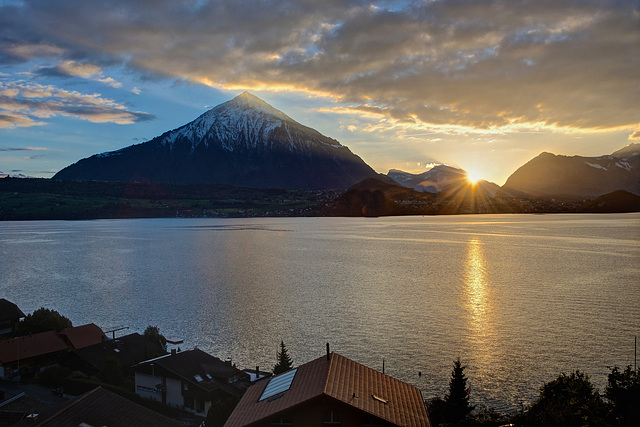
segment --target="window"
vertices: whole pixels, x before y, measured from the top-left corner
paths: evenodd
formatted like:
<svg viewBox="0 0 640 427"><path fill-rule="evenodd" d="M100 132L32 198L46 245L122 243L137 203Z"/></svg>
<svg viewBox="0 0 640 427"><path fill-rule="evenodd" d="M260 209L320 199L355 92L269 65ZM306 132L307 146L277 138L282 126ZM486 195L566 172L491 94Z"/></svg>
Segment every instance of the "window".
<svg viewBox="0 0 640 427"><path fill-rule="evenodd" d="M293 380L298 369L295 369L279 375L271 379L265 388L259 400L260 401L271 398L274 398L284 392L290 389Z"/></svg>
<svg viewBox="0 0 640 427"><path fill-rule="evenodd" d="M326 424L340 424L341 422L340 412L338 411L324 411L323 414L323 423Z"/></svg>

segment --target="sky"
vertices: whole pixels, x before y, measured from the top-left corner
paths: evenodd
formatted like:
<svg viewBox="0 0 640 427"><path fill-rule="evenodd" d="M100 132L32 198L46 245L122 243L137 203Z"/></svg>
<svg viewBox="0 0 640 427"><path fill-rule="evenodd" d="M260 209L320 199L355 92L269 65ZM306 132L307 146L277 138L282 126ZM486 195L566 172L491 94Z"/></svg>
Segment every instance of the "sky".
<svg viewBox="0 0 640 427"><path fill-rule="evenodd" d="M566 155L597 156L609 154L633 142L640 142L640 0L438 0L434 1L244 0L0 0L0 172L46 178L84 157L140 143L189 122L207 110L247 90L298 121L340 141L381 174L395 168L419 174L436 163L449 164L501 185L517 168L544 151Z"/></svg>

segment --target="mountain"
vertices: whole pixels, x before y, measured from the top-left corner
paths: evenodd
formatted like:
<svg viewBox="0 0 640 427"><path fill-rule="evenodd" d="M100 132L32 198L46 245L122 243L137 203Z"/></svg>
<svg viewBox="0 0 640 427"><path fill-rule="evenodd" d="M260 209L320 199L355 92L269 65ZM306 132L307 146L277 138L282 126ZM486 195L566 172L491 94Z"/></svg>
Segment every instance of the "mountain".
<svg viewBox="0 0 640 427"><path fill-rule="evenodd" d="M617 157L624 160L629 160L633 158L637 158L637 156L640 156L640 143L632 143L613 153L612 152L612 156Z"/></svg>
<svg viewBox="0 0 640 427"><path fill-rule="evenodd" d="M501 188L500 193L508 196L523 197L567 196L592 198L619 190L624 190L640 196L640 154L637 149L637 144L632 144L612 154L598 157L565 156L544 152L521 167L512 174Z"/></svg>
<svg viewBox="0 0 640 427"><path fill-rule="evenodd" d="M215 107L186 125L167 132L147 142L83 159L61 170L52 178L59 180L87 180L170 183L208 183L261 188L320 189L344 189L364 179L379 176L363 160L337 141L297 122L252 94L246 92L233 99Z"/></svg>
<svg viewBox="0 0 640 427"><path fill-rule="evenodd" d="M20 173L12 173L14 174L9 173L5 173L1 171L0 172L0 178L12 177L13 178L29 178L25 175Z"/></svg>
<svg viewBox="0 0 640 427"><path fill-rule="evenodd" d="M437 165L429 170L419 174L414 174L395 169L391 169L386 175L391 178L401 186L414 189L414 190L423 192L436 193L449 184L466 180L467 173L463 170L444 165Z"/></svg>
<svg viewBox="0 0 640 427"><path fill-rule="evenodd" d="M459 192L462 188L465 191L480 191L484 197L494 197L500 186L484 180L478 181L475 185L471 185L467 179L467 172L463 170L445 165L437 165L429 170L419 174L414 174L395 169L391 169L387 174L387 176L403 187L411 188L421 192L435 193L446 192L444 193Z"/></svg>

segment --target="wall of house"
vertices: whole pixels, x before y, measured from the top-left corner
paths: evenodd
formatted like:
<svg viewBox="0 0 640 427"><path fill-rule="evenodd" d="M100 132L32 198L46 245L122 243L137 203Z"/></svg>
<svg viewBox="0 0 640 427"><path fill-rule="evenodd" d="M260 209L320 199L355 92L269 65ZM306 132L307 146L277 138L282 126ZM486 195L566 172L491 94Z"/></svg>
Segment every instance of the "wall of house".
<svg viewBox="0 0 640 427"><path fill-rule="evenodd" d="M157 401L162 402L162 394L160 390L155 390L156 385L162 382L162 378L157 376L148 375L136 372L135 375L135 383L136 393L140 396L145 398L149 398Z"/></svg>
<svg viewBox="0 0 640 427"><path fill-rule="evenodd" d="M183 408L184 402L182 391L182 381L177 379L170 378L166 378L166 404L175 407L179 408Z"/></svg>
<svg viewBox="0 0 640 427"><path fill-rule="evenodd" d="M355 408L340 402L327 398L321 398L284 413L281 417L276 417L265 420L259 425L264 427L276 425L283 420L283 425L317 427L348 426L372 425L384 427L392 425L381 420L371 417ZM325 412L333 411L334 415L339 412L340 421L335 423L325 422Z"/></svg>

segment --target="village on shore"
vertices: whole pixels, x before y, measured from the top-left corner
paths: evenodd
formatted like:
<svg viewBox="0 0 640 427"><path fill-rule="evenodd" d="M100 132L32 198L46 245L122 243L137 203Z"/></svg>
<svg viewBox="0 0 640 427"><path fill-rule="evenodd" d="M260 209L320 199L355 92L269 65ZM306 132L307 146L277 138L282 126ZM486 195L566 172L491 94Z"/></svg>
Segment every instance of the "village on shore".
<svg viewBox="0 0 640 427"><path fill-rule="evenodd" d="M92 323L77 326L54 310L41 308L26 316L15 303L2 298L0 302L0 426L171 426L228 427L286 425L313 426L339 425L346 426L524 426L537 425L616 426L637 425L640 420L640 377L635 366L622 370L612 367L604 400L585 374L578 371L568 374L563 373L540 389L540 396L527 410L514 414L501 414L489 408L477 408L469 402L469 388L460 359L454 361L447 395L426 400L418 388L331 351L327 342L326 354L295 367L282 341L273 368L239 368L230 360L222 360L199 349L181 349L182 340L164 337L157 326L148 326L143 334L127 332L125 327L107 331Z"/></svg>

